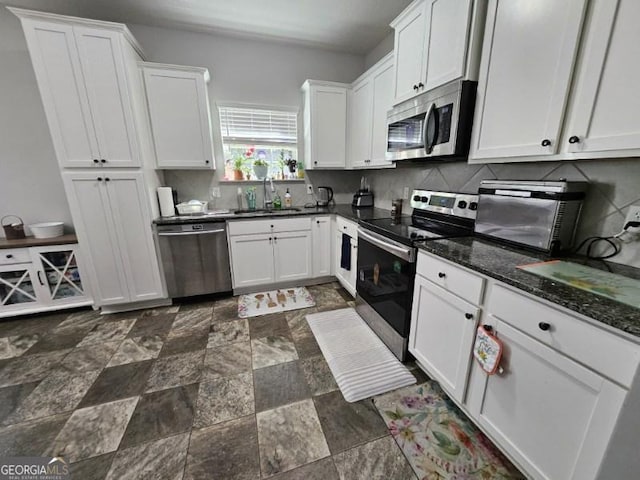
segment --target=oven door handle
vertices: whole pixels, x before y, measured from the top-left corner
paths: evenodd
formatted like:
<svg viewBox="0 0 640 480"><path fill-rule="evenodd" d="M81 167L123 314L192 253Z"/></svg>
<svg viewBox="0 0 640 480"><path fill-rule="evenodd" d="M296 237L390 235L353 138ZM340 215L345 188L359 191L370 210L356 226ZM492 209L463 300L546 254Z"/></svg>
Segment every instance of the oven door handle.
<svg viewBox="0 0 640 480"><path fill-rule="evenodd" d="M411 247L404 246L390 240L382 236L364 229L358 227L358 238L361 238L377 247L382 249L411 263L416 262L416 249Z"/></svg>

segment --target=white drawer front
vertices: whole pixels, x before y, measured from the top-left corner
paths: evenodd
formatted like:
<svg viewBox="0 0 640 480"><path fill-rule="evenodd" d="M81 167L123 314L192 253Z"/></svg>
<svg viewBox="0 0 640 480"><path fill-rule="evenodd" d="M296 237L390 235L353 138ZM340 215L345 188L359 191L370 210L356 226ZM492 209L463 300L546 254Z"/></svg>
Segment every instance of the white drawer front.
<svg viewBox="0 0 640 480"><path fill-rule="evenodd" d="M337 215L336 220L336 227L339 232L344 233L355 239L357 236L358 224L349 220L343 218Z"/></svg>
<svg viewBox="0 0 640 480"><path fill-rule="evenodd" d="M266 219L261 219L237 221L229 221L228 226L229 236L239 235L294 231L311 230L311 221L310 217L300 217L302 218Z"/></svg>
<svg viewBox="0 0 640 480"><path fill-rule="evenodd" d="M497 318L613 380L627 387L631 385L640 360L640 346L601 329L582 320L497 284L492 291L486 309Z"/></svg>
<svg viewBox="0 0 640 480"><path fill-rule="evenodd" d="M19 263L27 263L31 262L31 259L28 248L18 248L16 249L4 249L0 250L0 265L7 265Z"/></svg>
<svg viewBox="0 0 640 480"><path fill-rule="evenodd" d="M285 232L298 231L311 230L311 219L308 215L303 217L294 218L278 219L272 222L274 232Z"/></svg>
<svg viewBox="0 0 640 480"><path fill-rule="evenodd" d="M467 271L462 268L423 252L419 253L417 263L417 273L429 280L475 305L479 305L481 302L485 279Z"/></svg>

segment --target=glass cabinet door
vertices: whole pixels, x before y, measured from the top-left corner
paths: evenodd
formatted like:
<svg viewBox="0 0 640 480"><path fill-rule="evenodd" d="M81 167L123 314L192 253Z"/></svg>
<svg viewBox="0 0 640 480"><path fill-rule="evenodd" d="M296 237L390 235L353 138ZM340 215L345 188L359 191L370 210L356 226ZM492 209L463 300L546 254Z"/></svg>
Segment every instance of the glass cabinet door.
<svg viewBox="0 0 640 480"><path fill-rule="evenodd" d="M0 266L0 306L2 307L23 304L34 303L38 301L33 281L32 271L30 265L21 265Z"/></svg>
<svg viewBox="0 0 640 480"><path fill-rule="evenodd" d="M38 273L38 280L41 284L48 292L52 300L59 300L68 298L85 296L85 294L80 275L75 252L72 248L49 251L38 251L37 256L42 267Z"/></svg>

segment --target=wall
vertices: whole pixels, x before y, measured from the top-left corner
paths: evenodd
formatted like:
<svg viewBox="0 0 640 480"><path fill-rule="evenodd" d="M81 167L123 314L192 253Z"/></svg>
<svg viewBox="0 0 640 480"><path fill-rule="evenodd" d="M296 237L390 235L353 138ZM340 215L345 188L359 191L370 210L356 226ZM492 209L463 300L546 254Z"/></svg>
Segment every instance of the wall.
<svg viewBox="0 0 640 480"><path fill-rule="evenodd" d="M274 106L299 107L301 99L300 88L306 78L350 83L365 70L363 56L340 53L276 42L260 41L131 24L130 29L141 44L149 61L208 67L212 78L209 88L217 169L216 173L199 171L166 171L164 183L177 189L181 201L193 199L210 200L210 208L235 208L237 184L220 183L224 170L216 102L244 103ZM348 174L336 182L330 174L319 172L308 172L307 181L319 186L326 184L333 185L339 201L349 201L352 190L345 178L357 178L357 174ZM277 184L277 188L282 197L286 188L290 188L294 204L303 204L311 200L307 195L304 183ZM213 186L220 186L221 198L213 199L210 193ZM258 189L258 204L262 202L262 185Z"/></svg>
<svg viewBox="0 0 640 480"><path fill-rule="evenodd" d="M371 67L386 55L393 50L394 46L394 32L390 27L390 33L373 49L365 56L365 70Z"/></svg>
<svg viewBox="0 0 640 480"><path fill-rule="evenodd" d="M71 218L49 131L30 59L19 20L0 4L0 217L9 214L19 215L26 224L48 221L64 221L67 232L72 230ZM0 237L5 234L0 229Z"/></svg>
<svg viewBox="0 0 640 480"><path fill-rule="evenodd" d="M590 236L607 236L616 234L622 229L627 210L630 205L640 205L640 159L625 159L588 160L571 162L549 162L477 165L456 162L446 163L402 164L394 170L384 170L372 171L368 175L375 197L375 206L390 209L392 198L402 198L403 187L472 193L476 193L482 179L545 180L563 179L590 182L590 186L579 226L578 241ZM622 253L610 260L640 268L640 242L624 245ZM411 210L410 206L403 204L403 212L409 214Z"/></svg>

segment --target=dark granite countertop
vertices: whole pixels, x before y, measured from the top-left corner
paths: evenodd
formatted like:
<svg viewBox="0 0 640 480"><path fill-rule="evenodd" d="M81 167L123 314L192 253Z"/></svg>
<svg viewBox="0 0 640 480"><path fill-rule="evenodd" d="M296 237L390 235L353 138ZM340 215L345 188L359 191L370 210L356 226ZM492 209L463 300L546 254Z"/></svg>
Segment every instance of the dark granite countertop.
<svg viewBox="0 0 640 480"><path fill-rule="evenodd" d="M542 253L537 253L501 245L491 241L474 237L437 240L420 243L419 248L520 289L531 294L572 310L604 324L640 338L640 309L576 288L538 276L515 267L551 259ZM640 269L610 262L588 260L584 257L575 256L563 259L640 280Z"/></svg>
<svg viewBox="0 0 640 480"><path fill-rule="evenodd" d="M221 222L229 220L244 220L254 218L264 218L285 217L309 215L336 214L353 221L374 219L375 218L386 218L390 217L390 211L378 208L371 207L356 209L352 208L350 204L339 204L326 207L318 207L306 208L302 206L295 206L295 210L273 210L268 212L258 211L235 214L232 209L230 213L211 215L190 215L170 217L160 217L154 220L153 224L162 225L166 225L190 223L195 222Z"/></svg>

